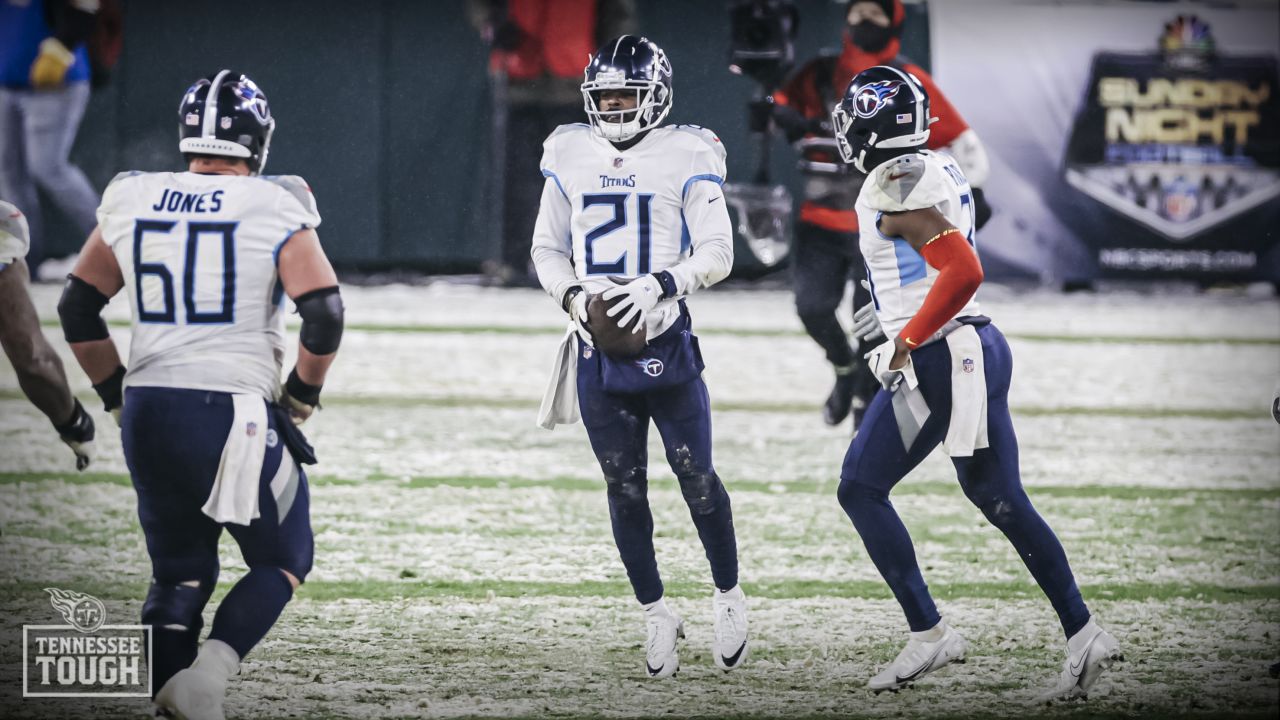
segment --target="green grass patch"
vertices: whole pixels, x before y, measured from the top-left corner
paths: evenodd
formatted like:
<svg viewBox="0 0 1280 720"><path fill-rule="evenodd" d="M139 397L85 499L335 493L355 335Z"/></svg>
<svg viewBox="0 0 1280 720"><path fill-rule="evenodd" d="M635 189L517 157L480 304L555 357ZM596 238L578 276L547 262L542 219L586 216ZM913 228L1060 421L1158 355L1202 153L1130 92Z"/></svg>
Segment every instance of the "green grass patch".
<svg viewBox="0 0 1280 720"><path fill-rule="evenodd" d="M1267 346L1280 346L1280 338L1215 336L1074 335L1047 333L1025 333L1009 332L1005 335L1010 339L1031 342L1122 344ZM462 325L440 324L366 323L356 322L345 325L346 331L395 334L432 334L558 336L565 332L563 327L548 326L538 327L477 324ZM699 336L724 336L760 338L808 337L801 328L727 328L701 327L698 331ZM110 327L125 328L131 327L131 322L117 319L108 321ZM58 319L42 319L42 327L60 328ZM289 330L296 331L299 325L290 323Z"/></svg>
<svg viewBox="0 0 1280 720"><path fill-rule="evenodd" d="M472 581L439 581L409 578L399 580L309 581L300 588L297 598L314 602L330 602L346 600L386 601L439 598L444 599L483 600L488 598L629 597L632 588L624 581L549 582L488 580ZM1143 601L1193 600L1203 602L1273 601L1280 599L1280 584L1236 587L1193 583L1133 583L1084 585L1080 588L1086 600ZM888 600L893 599L885 583L878 581L807 580L803 581L743 582L743 588L749 597L776 600L795 600L831 597ZM930 583L930 591L937 600L1011 600L1044 599L1039 587L1030 582ZM123 600L140 599L146 594L146 583L107 583L87 578L80 580L63 580L53 584L70 587L103 599ZM6 585L0 592L0 603L39 597L50 583L17 582ZM668 597L700 598L709 594L708 584L680 581L664 583ZM218 594L225 593L232 583L221 582Z"/></svg>
<svg viewBox="0 0 1280 720"><path fill-rule="evenodd" d="M1280 488L1186 488L1110 485L1079 485L1075 486L1028 486L1028 494L1034 498L1102 499L1125 500L1195 500L1214 499L1225 502L1248 502L1280 499ZM362 480L325 475L312 476L308 479L315 486L337 485L350 486L373 483L393 483L412 489L451 487L467 489L549 489L572 492L604 492L604 480L591 478L556 477L544 479L513 478L498 476L415 476L407 479L381 474L376 474ZM730 491L759 492L774 494L834 494L838 478L808 479L783 482L768 482L728 479L725 483ZM47 482L63 482L71 484L110 484L128 487L132 483L127 475L112 473L38 473L0 472L0 485ZM894 497L961 493L958 483L917 481L908 480L894 488ZM660 488L667 484L662 479L651 481L653 486Z"/></svg>
<svg viewBox="0 0 1280 720"><path fill-rule="evenodd" d="M1214 420L1268 420L1266 409L1206 408L1171 408L1124 406L1093 407L1081 406L1048 407L1036 406L1016 406L1011 409L1014 416L1043 417L1118 417L1134 419L1160 419L1183 418ZM406 408L438 408L536 410L540 401L535 398L458 395L409 395L337 394L323 398L325 407ZM712 401L712 410L719 412L810 414L816 411L812 402ZM0 401L26 401L25 396L18 389L0 389ZM97 402L97 398L83 393L80 397L85 404Z"/></svg>

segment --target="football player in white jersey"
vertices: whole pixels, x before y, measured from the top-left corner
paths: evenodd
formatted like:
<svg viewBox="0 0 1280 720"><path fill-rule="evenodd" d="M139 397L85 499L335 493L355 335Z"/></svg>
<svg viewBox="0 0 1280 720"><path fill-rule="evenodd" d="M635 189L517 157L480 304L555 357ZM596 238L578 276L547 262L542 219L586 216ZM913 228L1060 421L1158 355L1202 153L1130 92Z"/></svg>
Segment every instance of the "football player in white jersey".
<svg viewBox="0 0 1280 720"><path fill-rule="evenodd" d="M948 451L965 494L1012 543L1058 615L1067 640L1067 658L1062 675L1046 700L1085 694L1120 654L1116 639L1097 625L1083 601L1060 541L1031 504L1020 481L1016 440L1007 403L1012 365L1009 347L999 330L980 311L974 294L984 277L974 244L974 207L971 187L953 157L925 149L930 121L927 93L913 75L889 66L875 66L855 76L833 114L833 127L843 158L868 175L856 203L873 304L856 321L855 333L874 348L866 357L881 385L845 458L838 495L872 559L904 610L911 633L904 651L867 684L875 691L899 689L950 663L963 660L968 643L941 618L921 574L910 537L888 498L893 487L940 443Z"/></svg>
<svg viewBox="0 0 1280 720"><path fill-rule="evenodd" d="M677 638L683 636L682 619L665 603L653 545L653 521L647 497L647 435L651 419L657 427L713 572L714 663L726 670L741 666L747 655L746 603L738 581L738 562L730 499L712 464L709 399L701 374L703 364L683 297L723 279L731 270L733 253L731 227L721 188L725 175L725 150L713 132L693 125L660 126L672 105L671 64L662 49L643 37L623 36L605 44L588 63L582 88L589 124L561 125L545 142L541 168L546 178L531 251L541 284L570 316L582 338L568 332L544 410L544 427L581 418L604 475L614 538L647 625L646 667L649 677L669 677L678 670ZM636 318L648 342L639 357L613 357L595 348L587 325L587 301L593 293L618 303L607 312L624 329Z"/></svg>
<svg viewBox="0 0 1280 720"><path fill-rule="evenodd" d="M87 241L58 305L65 336L108 409L120 420L125 456L138 497L138 512L153 567L153 580L142 610L142 622L152 627L154 701L162 717L220 718L227 679L238 672L241 659L264 637L311 568L313 551L308 485L299 463L315 463L311 449L296 427L317 407L320 390L342 337L343 311L337 281L314 229L321 222L310 189L300 177L262 175L274 126L265 95L247 76L225 70L192 85L179 107L180 150L187 162L187 173L120 173L106 189L98 214L99 224ZM202 615L219 575L218 538L225 527L237 542L249 569L220 602L208 638L200 645ZM125 370L99 311L121 289L127 293L133 316L129 370ZM294 300L303 321L296 365L281 388L286 294Z"/></svg>
<svg viewBox="0 0 1280 720"><path fill-rule="evenodd" d="M28 293L29 270L25 260L29 244L29 228L23 213L11 203L0 200L0 342L18 377L20 387L29 399L53 424L60 437L74 452L78 471L88 467L93 458L95 429L93 420L69 389L61 359L45 338L35 309Z"/></svg>

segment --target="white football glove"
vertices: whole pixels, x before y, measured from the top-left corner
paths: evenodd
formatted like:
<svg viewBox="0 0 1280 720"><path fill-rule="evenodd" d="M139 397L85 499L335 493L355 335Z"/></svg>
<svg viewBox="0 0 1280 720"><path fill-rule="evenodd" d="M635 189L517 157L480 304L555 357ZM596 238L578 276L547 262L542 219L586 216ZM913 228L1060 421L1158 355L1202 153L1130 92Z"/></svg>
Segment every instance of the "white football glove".
<svg viewBox="0 0 1280 720"><path fill-rule="evenodd" d="M856 310L853 316L853 322L852 333L861 346L865 347L877 343L883 342L885 336L873 303L868 303Z"/></svg>
<svg viewBox="0 0 1280 720"><path fill-rule="evenodd" d="M896 346L894 340L886 340L864 355L869 369L884 388L892 393L904 380L909 388L914 389L919 385L910 354L907 355L907 362L903 367L890 370L889 366L896 352Z"/></svg>
<svg viewBox="0 0 1280 720"><path fill-rule="evenodd" d="M619 297L625 298L607 311L607 315L614 318L619 327L627 327L638 315L639 321L633 329L633 333L645 331L645 323L648 312L652 311L662 297L663 289L658 279L653 274L646 274L617 287L611 288L604 292L603 297L606 301Z"/></svg>
<svg viewBox="0 0 1280 720"><path fill-rule="evenodd" d="M574 324L576 333L583 342L589 345L595 344L587 327L589 318L587 310L588 294L585 290L577 293L571 298L568 311Z"/></svg>

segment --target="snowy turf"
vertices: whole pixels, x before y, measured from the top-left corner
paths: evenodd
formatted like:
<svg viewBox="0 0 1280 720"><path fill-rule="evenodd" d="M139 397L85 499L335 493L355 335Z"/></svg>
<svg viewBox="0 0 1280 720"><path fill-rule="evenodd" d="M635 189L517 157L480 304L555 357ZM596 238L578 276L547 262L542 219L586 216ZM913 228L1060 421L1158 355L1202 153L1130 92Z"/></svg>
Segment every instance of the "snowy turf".
<svg viewBox="0 0 1280 720"><path fill-rule="evenodd" d="M943 611L973 643L969 664L940 672L909 693L873 698L861 685L903 642L902 618L834 497L848 430L823 427L817 411L831 378L818 350L801 332L786 292L708 292L692 302L715 410L717 467L732 495L754 640L751 662L726 676L711 665L707 564L656 437L649 453L659 561L675 607L689 619L682 671L673 682L642 681L643 628L611 541L603 489L581 425L544 432L532 422L563 316L543 294L436 283L428 287L346 288L350 330L325 392L327 408L307 427L323 462L311 470L317 567L273 634L248 658L228 702L231 717L578 716L803 716L936 717L1220 714L1233 711L1274 717L1278 686L1265 670L1280 657L1280 432L1265 412L1280 371L1280 303L1237 295L1061 295L985 288L985 308L1010 338L1016 359L1012 401L1030 496L1063 540L1089 604L1121 641L1128 659L1103 681L1086 706L1043 710L1029 704L1059 670L1064 645L1050 609L1003 537L966 501L944 456L929 458L894 494ZM41 589L51 585L103 596L113 623L136 618L150 573L116 432L100 413L101 457L88 476L77 476L43 418L21 398L11 368L0 362L0 519L5 553L0 561L0 715L12 717L142 716L145 703L20 700L20 624L58 622ZM245 569L232 543L223 538L224 586ZM57 287L34 288L42 317L52 319ZM93 393L58 339L75 388L88 401ZM128 309L118 297L107 314L119 321ZM127 347L127 328L112 332Z"/></svg>

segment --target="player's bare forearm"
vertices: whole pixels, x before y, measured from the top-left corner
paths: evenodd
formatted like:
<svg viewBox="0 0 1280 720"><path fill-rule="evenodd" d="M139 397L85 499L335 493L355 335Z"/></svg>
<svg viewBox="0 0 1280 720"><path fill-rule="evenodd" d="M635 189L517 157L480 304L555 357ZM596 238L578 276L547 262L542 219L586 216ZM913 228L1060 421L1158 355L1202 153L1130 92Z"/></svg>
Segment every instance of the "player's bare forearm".
<svg viewBox="0 0 1280 720"><path fill-rule="evenodd" d="M296 371L300 379L309 385L320 386L324 384L328 371L337 355L336 351L325 355L316 355L300 344L296 366Z"/></svg>
<svg viewBox="0 0 1280 720"><path fill-rule="evenodd" d="M71 343L70 347L80 366L92 384L98 385L113 375L122 364L117 348L113 340L109 338L85 342Z"/></svg>
<svg viewBox="0 0 1280 720"><path fill-rule="evenodd" d="M73 415L74 403L67 382L62 362L43 334L38 317L27 292L28 268L24 260L19 259L0 271L0 343L17 373L20 386L32 403L56 425L64 424Z"/></svg>

